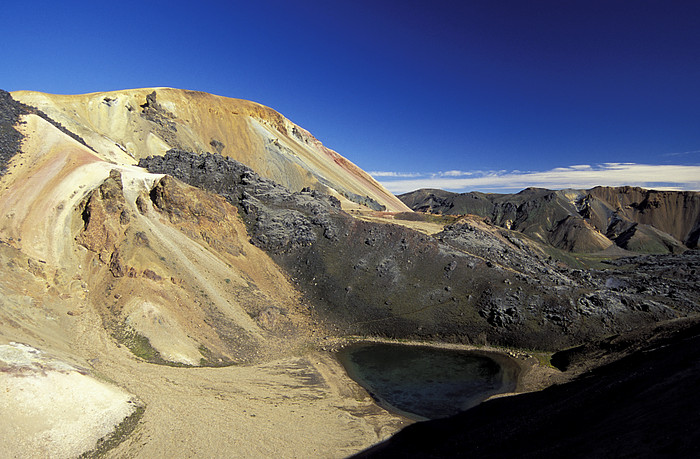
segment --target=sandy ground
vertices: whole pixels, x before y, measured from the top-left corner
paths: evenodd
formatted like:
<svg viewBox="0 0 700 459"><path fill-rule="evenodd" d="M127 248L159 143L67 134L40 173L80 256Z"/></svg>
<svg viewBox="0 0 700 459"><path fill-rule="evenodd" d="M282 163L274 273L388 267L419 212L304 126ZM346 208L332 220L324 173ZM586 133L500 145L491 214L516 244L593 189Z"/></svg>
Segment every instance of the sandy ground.
<svg viewBox="0 0 700 459"><path fill-rule="evenodd" d="M108 455L112 457L345 457L387 437L408 422L377 407L366 393L347 377L341 367L330 354L313 352L303 356L285 358L258 365L217 368L179 368L150 364L138 360L124 348L115 349L115 344L92 325L93 320L86 314L81 317L79 327L83 327L81 342L94 357L90 358L91 370L103 376L137 397L146 407L145 413L134 433Z"/></svg>
<svg viewBox="0 0 700 459"><path fill-rule="evenodd" d="M83 313L73 325L78 338L72 344L72 352L86 357L85 366L80 368L55 360L38 358L44 353L31 347L12 343L0 346L0 413L0 457L72 457L94 448L95 442L133 411L135 405L145 406L145 412L133 433L122 443L107 454L111 457L345 457L388 437L408 422L377 407L366 393L347 378L342 368L330 354L314 352L301 356L285 358L258 365L215 368L179 368L145 363L107 337L93 313Z"/></svg>
<svg viewBox="0 0 700 459"><path fill-rule="evenodd" d="M399 219L395 219L386 212L379 212L369 211L357 205L356 207L347 209L355 217L366 221L380 223L400 225L429 235L437 234L443 230L445 225L437 223L422 221L415 221Z"/></svg>
<svg viewBox="0 0 700 459"><path fill-rule="evenodd" d="M78 314L70 315L75 297L39 303L33 300L46 286L27 272L19 286L1 285L3 297L0 309L0 411L0 457L71 457L94 448L95 442L128 415L135 405L144 406L145 410L136 429L107 457L344 457L372 445L404 426L406 421L377 407L366 393L347 378L342 368L329 353L312 351L253 365L212 368L180 368L146 363L115 342L102 326L100 318L93 309L86 307ZM12 344L10 338L18 339L32 346ZM2 266L9 261L3 252Z"/></svg>
<svg viewBox="0 0 700 459"><path fill-rule="evenodd" d="M27 458L32 457L74 457L85 451L91 450L99 439L109 434L119 423L136 409L136 401L123 389L91 377L85 371L55 359L32 347L15 343L0 346L0 411L2 418L0 425L1 450L3 457Z"/></svg>

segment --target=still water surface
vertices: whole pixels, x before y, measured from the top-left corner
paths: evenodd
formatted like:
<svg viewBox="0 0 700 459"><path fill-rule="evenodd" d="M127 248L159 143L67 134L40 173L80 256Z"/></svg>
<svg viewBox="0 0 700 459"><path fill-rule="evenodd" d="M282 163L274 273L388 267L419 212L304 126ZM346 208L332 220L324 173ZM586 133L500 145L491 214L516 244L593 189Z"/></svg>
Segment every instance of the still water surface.
<svg viewBox="0 0 700 459"><path fill-rule="evenodd" d="M477 405L489 396L514 390L517 379L517 366L507 359L499 358L499 362L479 351L464 351L420 346L380 343L362 343L349 346L339 352L338 357L351 378L363 386L384 408L418 419L434 419L449 416Z"/></svg>

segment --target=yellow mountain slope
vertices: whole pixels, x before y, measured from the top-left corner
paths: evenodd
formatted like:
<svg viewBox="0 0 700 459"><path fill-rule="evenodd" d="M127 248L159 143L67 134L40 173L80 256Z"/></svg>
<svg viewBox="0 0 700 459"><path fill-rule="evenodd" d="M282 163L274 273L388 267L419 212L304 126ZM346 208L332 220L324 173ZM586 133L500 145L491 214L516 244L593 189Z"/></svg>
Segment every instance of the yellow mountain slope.
<svg viewBox="0 0 700 459"><path fill-rule="evenodd" d="M357 203L372 203L376 207L383 206L389 211L409 211L404 204L358 167L334 151L325 147L306 130L296 125L272 109L250 101L222 97L200 92L166 88L150 88L77 95L55 95L26 91L13 92L12 96L19 101L38 108L82 138L106 160L124 164L134 163L144 156L163 154L172 147L197 152L218 152L244 163L263 176L286 186L294 191L309 187L336 195L347 207Z"/></svg>

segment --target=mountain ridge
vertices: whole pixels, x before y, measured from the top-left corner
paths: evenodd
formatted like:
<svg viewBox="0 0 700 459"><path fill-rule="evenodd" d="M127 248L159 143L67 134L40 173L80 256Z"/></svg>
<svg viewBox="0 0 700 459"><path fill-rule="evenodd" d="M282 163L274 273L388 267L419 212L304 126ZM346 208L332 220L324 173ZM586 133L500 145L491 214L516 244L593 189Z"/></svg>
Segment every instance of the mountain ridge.
<svg viewBox="0 0 700 459"><path fill-rule="evenodd" d="M441 214L473 214L488 218L496 225L521 232L539 241L567 251L587 253L602 251L614 245L633 252L656 253L674 253L697 247L700 234L700 192L688 191L660 191L625 186L621 187L596 187L586 190L565 189L561 190L549 190L538 188L529 188L515 194L491 194L472 192L459 194L442 190L424 189L398 196L413 210Z"/></svg>
<svg viewBox="0 0 700 459"><path fill-rule="evenodd" d="M309 186L337 194L341 199L385 209L404 211L408 209L369 175L345 158L324 146L306 130L293 123L271 108L254 102L217 96L201 92L168 88L142 88L131 90L101 92L79 95L56 95L27 91L16 91L11 94L19 101L38 108L103 152L108 160L135 164L140 158L153 154L162 154L170 148L178 148L198 152L220 149L220 153L241 161L265 176L294 189Z"/></svg>

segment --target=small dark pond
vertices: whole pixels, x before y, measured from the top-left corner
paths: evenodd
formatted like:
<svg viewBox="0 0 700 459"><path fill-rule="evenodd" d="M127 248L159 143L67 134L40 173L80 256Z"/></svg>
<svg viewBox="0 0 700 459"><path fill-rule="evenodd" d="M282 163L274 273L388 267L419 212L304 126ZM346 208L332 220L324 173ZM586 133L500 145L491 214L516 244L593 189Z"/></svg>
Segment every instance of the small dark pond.
<svg viewBox="0 0 700 459"><path fill-rule="evenodd" d="M450 416L479 404L489 396L514 390L517 382L518 366L505 356L477 351L464 351L420 346L380 343L363 343L349 346L339 352L338 357L350 377L366 389L378 403L387 409L415 419L433 419Z"/></svg>

